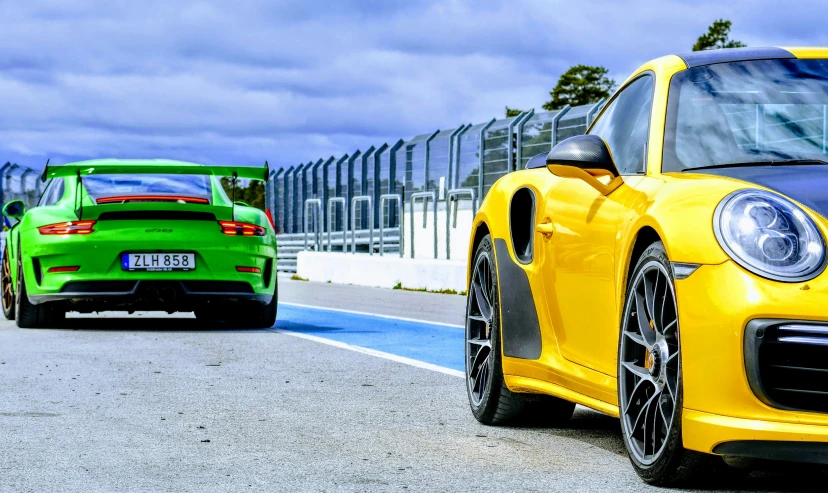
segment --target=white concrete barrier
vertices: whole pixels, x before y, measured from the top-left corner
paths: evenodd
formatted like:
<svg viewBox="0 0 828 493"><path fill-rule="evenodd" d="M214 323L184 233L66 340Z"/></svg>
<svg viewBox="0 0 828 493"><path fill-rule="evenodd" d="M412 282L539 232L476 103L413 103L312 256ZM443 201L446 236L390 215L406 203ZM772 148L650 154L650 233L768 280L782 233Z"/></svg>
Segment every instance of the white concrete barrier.
<svg viewBox="0 0 828 493"><path fill-rule="evenodd" d="M423 202L419 202L414 205L413 215L407 203L404 230L405 257L410 258L412 243L415 249L415 259L434 259L434 210L432 201L428 203L428 209L424 228L423 223ZM470 234L473 218L470 201L457 202L457 222L450 222L450 256L452 260L465 260L468 256ZM446 201L438 202L437 219L437 238L438 258L446 259L446 222L447 218ZM414 225L414 242L411 241L411 220Z"/></svg>
<svg viewBox="0 0 828 493"><path fill-rule="evenodd" d="M313 281L391 288L399 284L406 288L434 290L450 289L461 292L466 290L466 272L467 266L465 260L441 260L417 258L413 259L396 256L386 256L359 254L300 251L297 260L297 276Z"/></svg>

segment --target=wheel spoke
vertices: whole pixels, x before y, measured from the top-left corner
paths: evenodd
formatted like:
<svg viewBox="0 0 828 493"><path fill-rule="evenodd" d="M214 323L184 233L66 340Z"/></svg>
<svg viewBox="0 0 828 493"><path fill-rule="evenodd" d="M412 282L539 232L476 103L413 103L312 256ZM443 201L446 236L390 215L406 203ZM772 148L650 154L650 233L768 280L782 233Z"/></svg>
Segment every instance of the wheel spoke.
<svg viewBox="0 0 828 493"><path fill-rule="evenodd" d="M631 408L638 398L646 399L646 389L651 386L648 380L641 379L637 383L632 392L624 409L629 410Z"/></svg>
<svg viewBox="0 0 828 493"><path fill-rule="evenodd" d="M671 398L674 403L675 403L677 396L677 375L670 375L674 372L668 368L667 372L666 385Z"/></svg>
<svg viewBox="0 0 828 493"><path fill-rule="evenodd" d="M649 379L649 372L644 368L628 362L622 362L622 366L629 371L634 375L639 378L644 379Z"/></svg>
<svg viewBox="0 0 828 493"><path fill-rule="evenodd" d="M656 271L655 281L653 287L650 303L650 309L651 319L654 325L654 329L657 330L659 326L655 324L656 320L658 319L656 309L656 305L658 297L658 292L660 275L660 271Z"/></svg>
<svg viewBox="0 0 828 493"><path fill-rule="evenodd" d="M491 346L491 341L487 339L477 338L473 338L475 339L468 339L468 343L476 346L480 346L490 348Z"/></svg>
<svg viewBox="0 0 828 493"><path fill-rule="evenodd" d="M486 323L487 321L488 320L481 315L470 315L467 317L471 320Z"/></svg>
<svg viewBox="0 0 828 493"><path fill-rule="evenodd" d="M473 283L473 287L475 295L475 300L482 316L484 317L486 321L490 321L492 314L491 306L489 302L485 297L483 287L478 283Z"/></svg>
<svg viewBox="0 0 828 493"><path fill-rule="evenodd" d="M650 397L640 409L638 413L631 429L633 433L639 428L640 423L642 427L646 426L646 420L642 423L642 416L644 418L651 405L654 397ZM646 435L646 429L644 429L645 435ZM646 441L646 436L645 437L645 443Z"/></svg>
<svg viewBox="0 0 828 493"><path fill-rule="evenodd" d="M673 329L677 326L677 320L678 319L674 320L665 327L664 328L662 334L666 335Z"/></svg>
<svg viewBox="0 0 828 493"><path fill-rule="evenodd" d="M650 454L655 453L658 449L657 445L658 433L657 419L659 414L657 409L660 397L660 393L654 396L648 408L645 418L645 427L646 433L645 450L646 452L646 444L650 442Z"/></svg>
<svg viewBox="0 0 828 493"><path fill-rule="evenodd" d="M669 433L672 423L672 416L674 408L670 401L660 400L658 408L665 427L665 436ZM665 414L664 406L670 403L670 411Z"/></svg>
<svg viewBox="0 0 828 493"><path fill-rule="evenodd" d="M634 332L626 331L624 331L624 335L626 336L638 344L645 347L645 348L649 348L649 346L643 338L642 336Z"/></svg>
<svg viewBox="0 0 828 493"><path fill-rule="evenodd" d="M638 328L643 338L650 347L655 343L655 333L650 326L645 306L645 299L636 291L634 293L636 305L636 316Z"/></svg>
<svg viewBox="0 0 828 493"><path fill-rule="evenodd" d="M645 302L645 307L647 315L650 320L653 320L654 316L653 310L654 302L654 288L653 283L648 276L646 272L643 276L643 282ZM657 276L656 281L657 283Z"/></svg>

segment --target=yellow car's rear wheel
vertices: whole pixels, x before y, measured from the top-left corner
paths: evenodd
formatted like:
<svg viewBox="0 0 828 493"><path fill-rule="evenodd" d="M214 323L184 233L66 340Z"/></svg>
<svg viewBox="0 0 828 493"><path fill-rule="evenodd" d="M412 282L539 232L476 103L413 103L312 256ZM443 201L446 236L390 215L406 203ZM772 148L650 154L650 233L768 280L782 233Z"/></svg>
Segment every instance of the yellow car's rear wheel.
<svg viewBox="0 0 828 493"><path fill-rule="evenodd" d="M574 410L574 404L552 396L517 394L507 388L503 374L501 357L500 302L493 244L489 235L482 239L475 252L471 282L468 292L467 307L465 353L467 391L472 412L477 420L487 425L496 425L517 420L541 422L552 427L568 422Z"/></svg>

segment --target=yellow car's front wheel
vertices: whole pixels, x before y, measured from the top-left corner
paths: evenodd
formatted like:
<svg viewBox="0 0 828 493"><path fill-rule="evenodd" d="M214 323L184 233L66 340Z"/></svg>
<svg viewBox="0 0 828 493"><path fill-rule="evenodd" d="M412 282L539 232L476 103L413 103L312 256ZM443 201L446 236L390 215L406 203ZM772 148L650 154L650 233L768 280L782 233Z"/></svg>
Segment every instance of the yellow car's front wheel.
<svg viewBox="0 0 828 493"><path fill-rule="evenodd" d="M704 467L707 473L727 468L719 457L690 451L683 448L681 428L682 390L679 320L675 294L672 267L662 243L657 241L645 250L638 261L628 288L619 342L618 393L623 439L633 466L641 478L653 485L667 485L685 482L694 477Z"/></svg>

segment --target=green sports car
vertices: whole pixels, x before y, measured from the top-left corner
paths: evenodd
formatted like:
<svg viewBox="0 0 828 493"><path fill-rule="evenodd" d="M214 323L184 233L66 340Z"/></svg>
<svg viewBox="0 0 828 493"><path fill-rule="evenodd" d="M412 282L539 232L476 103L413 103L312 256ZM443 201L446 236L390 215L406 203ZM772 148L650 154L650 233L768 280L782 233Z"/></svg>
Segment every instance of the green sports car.
<svg viewBox="0 0 828 493"><path fill-rule="evenodd" d="M168 160L114 160L106 159L55 166L46 166L41 179L49 181L37 206L26 212L23 201L11 201L3 206L3 214L19 221L8 231L2 257L2 308L7 320L15 319L20 328L59 326L68 311L87 312L112 310L193 311L199 320L209 324L223 323L235 327L265 328L274 325L277 308L276 255L275 232L269 214L230 199L218 179L223 176L232 177L234 189L237 178L264 180L268 177L267 163L264 167L209 166Z"/></svg>

